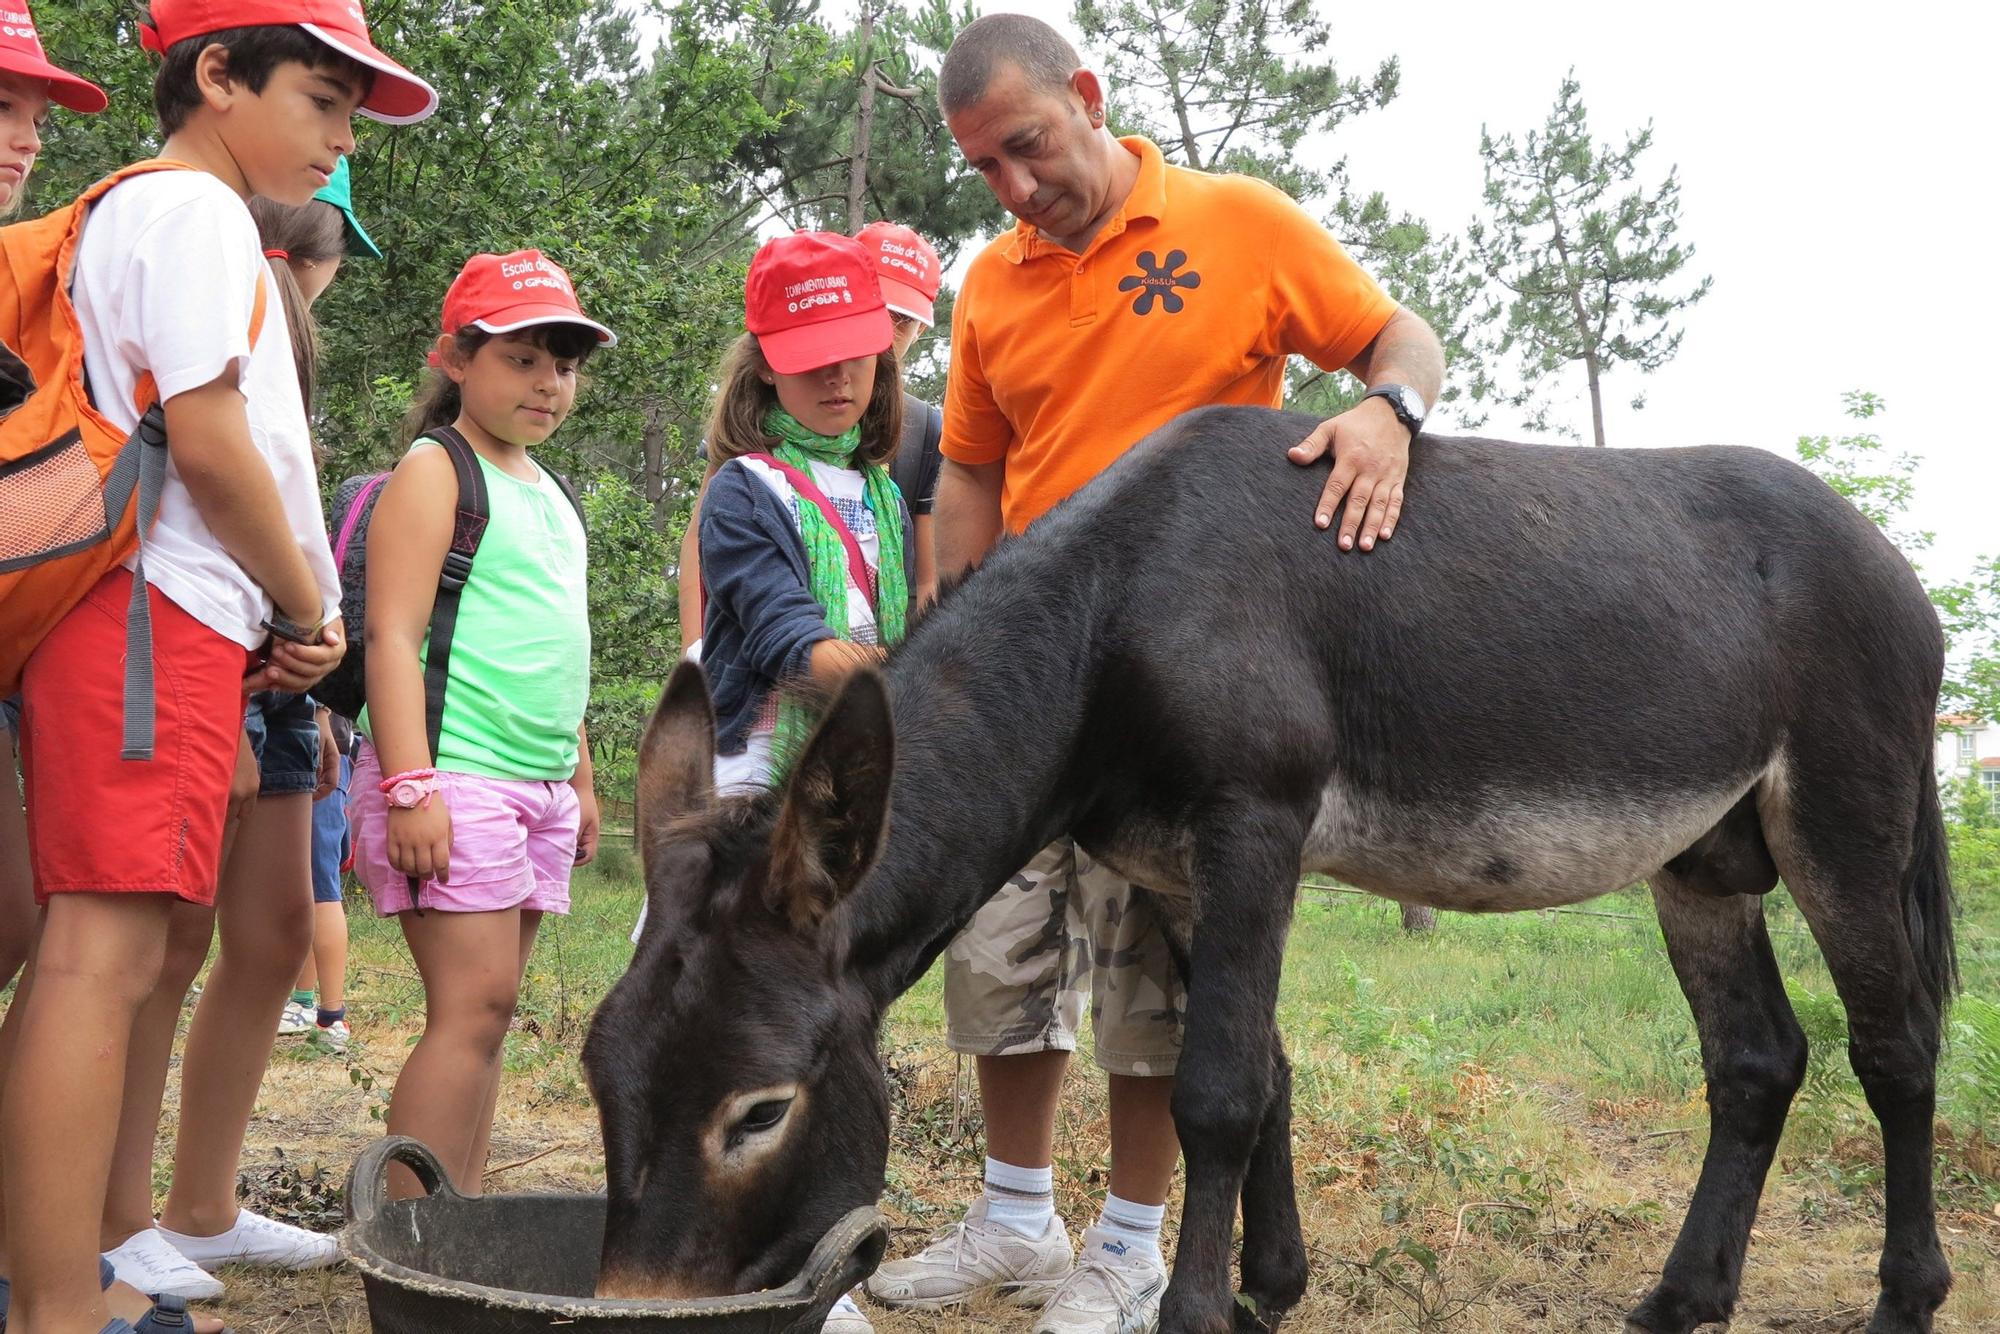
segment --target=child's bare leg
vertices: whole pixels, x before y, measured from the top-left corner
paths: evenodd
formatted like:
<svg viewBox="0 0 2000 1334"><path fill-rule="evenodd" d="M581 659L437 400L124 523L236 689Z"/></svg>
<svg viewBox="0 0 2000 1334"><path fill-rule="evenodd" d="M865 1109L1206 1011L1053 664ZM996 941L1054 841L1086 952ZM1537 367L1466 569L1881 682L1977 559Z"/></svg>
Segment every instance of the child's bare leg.
<svg viewBox="0 0 2000 1334"><path fill-rule="evenodd" d="M182 1096L171 1189L160 1216L161 1226L178 1233L213 1237L237 1223L236 1179L245 1134L275 1039L279 1015L311 943L309 846L311 803L309 793L265 795L256 800L241 820L218 888L217 907L220 947L191 1024L182 1062Z"/></svg>
<svg viewBox="0 0 2000 1334"><path fill-rule="evenodd" d="M503 1058L494 1062L493 1075L469 1154L470 1170L482 1179L489 1159L491 1133L497 1110L497 1102L504 1075L504 1051ZM517 972L517 998L519 981L525 977L526 968L533 949L542 913L536 910L523 910L519 913L520 924L519 968Z"/></svg>
<svg viewBox="0 0 2000 1334"><path fill-rule="evenodd" d="M8 1038L0 1044L0 1147L13 1299L9 1323L37 1334L95 1334L110 1318L98 1274L98 1234L112 1149L117 1133L132 1026L161 969L172 899L160 894L60 894L48 906L28 997L7 1016Z"/></svg>
<svg viewBox="0 0 2000 1334"><path fill-rule="evenodd" d="M177 900L172 906L165 955L159 979L135 1020L127 1062L124 1104L109 1178L100 1239L101 1249L110 1251L138 1233L153 1226L154 1210L152 1171L173 1042L187 992L206 959L213 934L215 909Z"/></svg>
<svg viewBox="0 0 2000 1334"><path fill-rule="evenodd" d="M39 914L34 901L25 819L18 779L16 740L12 728L0 723L0 988L13 979L29 954Z"/></svg>
<svg viewBox="0 0 2000 1334"><path fill-rule="evenodd" d="M338 902L314 904L313 949L300 983L300 989L316 989L318 1009L337 1010L344 1008L344 983L349 944L349 935L345 904Z"/></svg>
<svg viewBox="0 0 2000 1334"><path fill-rule="evenodd" d="M473 1157L483 1110L491 1108L504 1040L518 997L523 913L512 909L492 912L404 912L399 918L426 989L426 1028L398 1077L387 1118L388 1132L413 1136L428 1145L445 1165L455 1186L466 1194L479 1194L482 1163ZM420 1193L413 1177L399 1168L391 1189L400 1196Z"/></svg>

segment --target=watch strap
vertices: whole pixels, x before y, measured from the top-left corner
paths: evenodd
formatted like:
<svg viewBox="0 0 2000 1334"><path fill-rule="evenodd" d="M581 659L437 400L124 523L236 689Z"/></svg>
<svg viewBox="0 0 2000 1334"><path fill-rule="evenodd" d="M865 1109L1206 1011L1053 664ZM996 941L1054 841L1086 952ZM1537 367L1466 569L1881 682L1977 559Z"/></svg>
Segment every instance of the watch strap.
<svg viewBox="0 0 2000 1334"><path fill-rule="evenodd" d="M1388 402L1398 419L1410 432L1413 438L1420 431L1428 411L1427 404L1422 413L1413 416L1407 405L1407 400L1413 400L1420 405L1425 404L1422 396L1410 386L1392 383L1385 383L1371 387L1363 394L1362 401L1379 396Z"/></svg>

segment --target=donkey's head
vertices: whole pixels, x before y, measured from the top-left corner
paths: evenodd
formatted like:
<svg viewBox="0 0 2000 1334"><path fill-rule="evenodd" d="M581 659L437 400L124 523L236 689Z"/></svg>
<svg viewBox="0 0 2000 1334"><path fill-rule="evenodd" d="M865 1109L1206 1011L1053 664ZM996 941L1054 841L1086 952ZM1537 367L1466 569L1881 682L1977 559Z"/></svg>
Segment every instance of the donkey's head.
<svg viewBox="0 0 2000 1334"><path fill-rule="evenodd" d="M639 761L638 836L647 887L648 917L634 960L593 1018L582 1059L600 1114L607 1157L608 1215L599 1286L600 1295L691 1297L749 1291L781 1284L799 1272L816 1241L843 1215L880 1197L887 1155L888 1102L875 1045L880 1011L845 970L846 932L836 909L873 864L885 833L892 758L887 697L872 673L854 678L833 703L781 790L718 801L713 788L714 720L699 668L677 667L646 730Z"/></svg>

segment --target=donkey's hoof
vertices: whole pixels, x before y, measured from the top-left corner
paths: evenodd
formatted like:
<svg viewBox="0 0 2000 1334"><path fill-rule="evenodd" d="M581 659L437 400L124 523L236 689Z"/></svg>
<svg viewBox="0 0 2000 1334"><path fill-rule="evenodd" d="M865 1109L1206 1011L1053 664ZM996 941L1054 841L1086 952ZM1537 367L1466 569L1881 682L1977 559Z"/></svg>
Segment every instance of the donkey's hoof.
<svg viewBox="0 0 2000 1334"><path fill-rule="evenodd" d="M1866 1334L1933 1334L1934 1322L1930 1310L1916 1311L1884 1299L1878 1304L1866 1329Z"/></svg>
<svg viewBox="0 0 2000 1334"><path fill-rule="evenodd" d="M1278 1334L1286 1312L1279 1307L1261 1305L1253 1298L1243 1294L1236 1299L1232 1313L1234 1334Z"/></svg>
<svg viewBox="0 0 2000 1334"><path fill-rule="evenodd" d="M1684 1292L1675 1292L1663 1286L1655 1288L1626 1318L1624 1334L1689 1334L1703 1323L1728 1321L1733 1303L1717 1300L1702 1300Z"/></svg>

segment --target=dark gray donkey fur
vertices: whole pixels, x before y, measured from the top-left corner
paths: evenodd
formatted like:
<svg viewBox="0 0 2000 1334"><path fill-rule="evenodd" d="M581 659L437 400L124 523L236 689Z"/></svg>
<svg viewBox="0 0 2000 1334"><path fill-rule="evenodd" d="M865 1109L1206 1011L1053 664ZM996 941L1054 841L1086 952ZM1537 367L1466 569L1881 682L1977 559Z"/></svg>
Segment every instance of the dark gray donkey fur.
<svg viewBox="0 0 2000 1334"><path fill-rule="evenodd" d="M1289 1155L1290 1071L1273 1018L1283 950L1301 869L1449 910L1500 911L1564 904L1650 880L1669 954L1699 1028L1710 1106L1708 1154L1679 1239L1627 1329L1676 1334L1731 1316L1757 1202L1807 1056L1766 936L1760 898L1782 875L1822 949L1849 1017L1852 1063L1885 1137L1887 1220L1874 1334L1928 1331L1951 1282L1933 1224L1932 1114L1942 1018L1955 982L1948 866L1931 756L1943 641L1911 568L1864 518L1800 467L1754 449L1608 451L1425 437L1413 449L1408 516L1392 543L1349 555L1306 521L1323 476L1283 457L1313 421L1254 409L1207 409L1171 422L946 596L885 669L849 681L782 789L718 802L709 783L713 726L698 670L678 669L650 725L641 760L640 825L651 917L632 966L598 1011L583 1059L602 1112L610 1179L604 1291L687 1294L751 1289L793 1273L826 1226L882 1189L889 1113L875 1048L882 1013L1032 853L1068 830L1094 856L1154 890L1189 981L1185 1045L1172 1106L1188 1168L1184 1221L1159 1327L1167 1334L1274 1328L1308 1283ZM1241 1206L1241 1303L1231 1299L1231 1235Z"/></svg>

